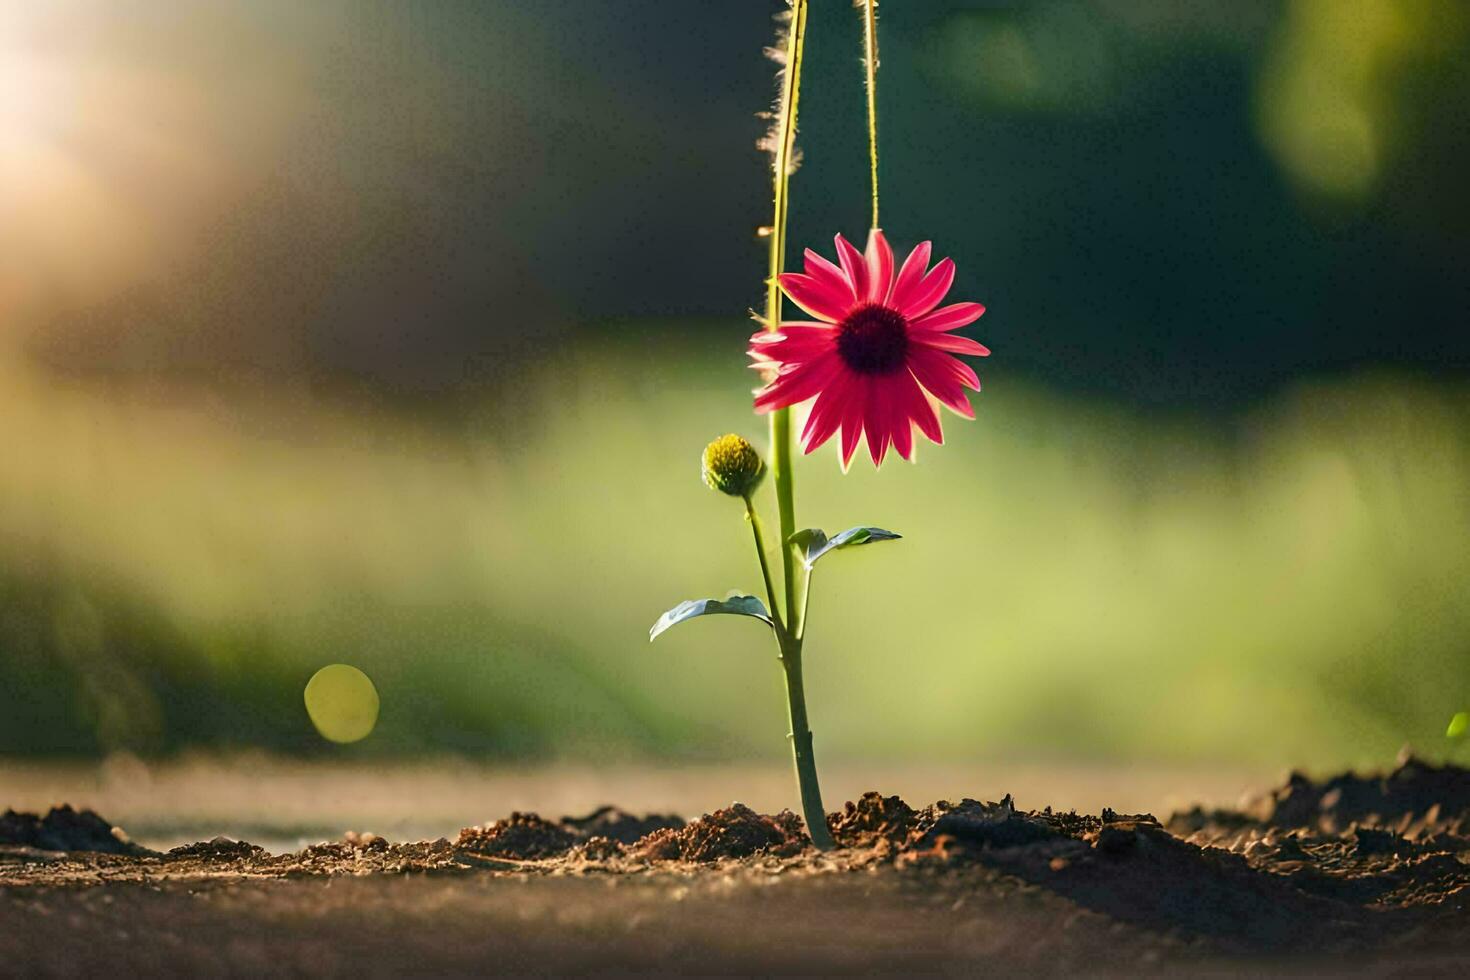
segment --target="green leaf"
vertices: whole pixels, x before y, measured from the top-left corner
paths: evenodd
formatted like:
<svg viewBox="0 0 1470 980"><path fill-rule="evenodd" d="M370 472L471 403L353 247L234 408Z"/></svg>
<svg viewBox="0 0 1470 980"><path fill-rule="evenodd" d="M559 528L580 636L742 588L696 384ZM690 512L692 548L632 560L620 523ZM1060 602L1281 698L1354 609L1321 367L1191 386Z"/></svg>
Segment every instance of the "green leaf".
<svg viewBox="0 0 1470 980"><path fill-rule="evenodd" d="M1461 711L1455 714L1451 720L1446 731L1446 738L1462 738L1470 728L1470 712Z"/></svg>
<svg viewBox="0 0 1470 980"><path fill-rule="evenodd" d="M835 550L881 541L902 538L900 534L876 527L860 526L847 529L829 539L821 530L808 529L792 535L791 542L802 552L805 565L809 569L823 556Z"/></svg>
<svg viewBox="0 0 1470 980"><path fill-rule="evenodd" d="M828 540L822 529L808 528L793 533L788 539L788 543L804 556L811 550L824 546Z"/></svg>
<svg viewBox="0 0 1470 980"><path fill-rule="evenodd" d="M741 615L757 619L774 628L774 622L761 600L752 595L733 595L724 600L714 599L687 600L665 612L650 630L650 642L663 632L673 626L695 617L718 614Z"/></svg>

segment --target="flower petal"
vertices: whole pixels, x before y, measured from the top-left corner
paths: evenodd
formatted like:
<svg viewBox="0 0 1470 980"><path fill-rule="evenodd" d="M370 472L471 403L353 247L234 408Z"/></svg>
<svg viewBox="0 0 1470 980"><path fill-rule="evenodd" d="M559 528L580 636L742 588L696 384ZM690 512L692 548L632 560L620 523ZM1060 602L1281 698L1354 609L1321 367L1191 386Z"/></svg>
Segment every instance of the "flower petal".
<svg viewBox="0 0 1470 980"><path fill-rule="evenodd" d="M871 229L865 253L865 260L868 272L869 286L865 301L872 303L884 303L893 285L894 265L894 255L881 230Z"/></svg>
<svg viewBox="0 0 1470 980"><path fill-rule="evenodd" d="M933 405L911 372L905 371L895 381L899 403L913 422L930 441L937 445L943 445L943 435L941 421Z"/></svg>
<svg viewBox="0 0 1470 980"><path fill-rule="evenodd" d="M982 386L977 374L968 364L954 357L947 357L947 367L962 384L975 391L980 391Z"/></svg>
<svg viewBox="0 0 1470 980"><path fill-rule="evenodd" d="M762 329L752 334L749 342L753 345L769 346L790 339L809 339L825 333L835 343L836 333L835 325L827 322L803 321L783 321L777 330Z"/></svg>
<svg viewBox="0 0 1470 980"><path fill-rule="evenodd" d="M985 312L986 308L981 303L962 302L939 308L921 317L911 320L910 326L915 329L937 331L949 331L972 323Z"/></svg>
<svg viewBox="0 0 1470 980"><path fill-rule="evenodd" d="M926 240L915 247L904 262L885 301L885 305L896 307L896 298L901 292L906 293L924 277L933 245Z"/></svg>
<svg viewBox="0 0 1470 980"><path fill-rule="evenodd" d="M864 429L870 454L875 466L880 467L885 457L892 439L892 421L889 416L886 379L875 377L868 379L866 403L863 408Z"/></svg>
<svg viewBox="0 0 1470 980"><path fill-rule="evenodd" d="M825 322L799 321L783 321L778 330L765 332L765 336L775 338L773 342L798 339L823 339L831 343L835 343L837 335L836 325Z"/></svg>
<svg viewBox="0 0 1470 980"><path fill-rule="evenodd" d="M909 335L912 341L934 349L976 356L987 356L992 352L983 345L966 337L945 333L923 333L915 332Z"/></svg>
<svg viewBox="0 0 1470 980"><path fill-rule="evenodd" d="M855 376L850 380L848 397L844 401L842 423L841 452L841 463L844 473L848 469L861 437L863 424L864 406L868 398L868 388L871 379L867 376Z"/></svg>
<svg viewBox="0 0 1470 980"><path fill-rule="evenodd" d="M756 394L754 406L756 412L762 414L807 400L821 392L841 370L841 361L834 353L805 364L788 373L783 373Z"/></svg>
<svg viewBox="0 0 1470 980"><path fill-rule="evenodd" d="M781 365L781 373L788 373L789 368L798 367L808 364L826 356L834 350L834 345L822 343L789 341L769 348L763 348L761 352L766 353L777 363Z"/></svg>
<svg viewBox="0 0 1470 980"><path fill-rule="evenodd" d="M756 363L752 366L762 370L779 369L778 374L788 374L830 353L835 349L837 332L833 326L826 324L799 324L787 323L778 331L759 331L751 337L747 353Z"/></svg>
<svg viewBox="0 0 1470 980"><path fill-rule="evenodd" d="M864 256L839 233L835 238L839 261L844 272L852 285L854 295L860 303L866 301L869 291L869 270Z"/></svg>
<svg viewBox="0 0 1470 980"><path fill-rule="evenodd" d="M970 386L979 391L979 384L973 373L961 362L950 355L922 347L910 348L908 359L909 367L920 384L947 407L963 417L972 419L976 416L964 392L964 385L973 378L974 383Z"/></svg>
<svg viewBox="0 0 1470 980"><path fill-rule="evenodd" d="M777 331L752 336L750 350L779 361L807 360L833 349L836 343L836 330L829 325L794 326L788 325Z"/></svg>
<svg viewBox="0 0 1470 980"><path fill-rule="evenodd" d="M836 432L842 422L844 409L853 377L850 373L845 371L840 373L816 399L801 434L803 453L809 454L822 445Z"/></svg>
<svg viewBox="0 0 1470 980"><path fill-rule="evenodd" d="M891 305L910 320L920 318L932 311L944 297L952 286L955 274L955 265L951 259L945 258L938 263L916 284L901 291L896 286L892 298Z"/></svg>
<svg viewBox="0 0 1470 980"><path fill-rule="evenodd" d="M898 455L908 461L913 461L913 439L911 415L906 400L905 385L912 385L917 391L917 385L907 370L883 379L879 384L886 389L885 399L890 415L890 433L893 446Z"/></svg>
<svg viewBox="0 0 1470 980"><path fill-rule="evenodd" d="M851 299L836 288L809 276L797 273L783 273L778 278L779 284L788 297L805 311L821 320L835 323L843 318L853 305Z"/></svg>
<svg viewBox="0 0 1470 980"><path fill-rule="evenodd" d="M840 267L808 247L804 252L804 265L806 274L824 285L837 289L850 298L854 304L860 300L854 292L852 283Z"/></svg>

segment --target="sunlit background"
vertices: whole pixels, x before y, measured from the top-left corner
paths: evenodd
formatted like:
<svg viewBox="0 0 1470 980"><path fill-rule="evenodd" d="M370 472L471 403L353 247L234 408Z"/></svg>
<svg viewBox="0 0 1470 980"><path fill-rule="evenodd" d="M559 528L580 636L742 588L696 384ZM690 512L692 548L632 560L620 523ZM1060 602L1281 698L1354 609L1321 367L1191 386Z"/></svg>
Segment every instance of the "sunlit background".
<svg viewBox="0 0 1470 980"><path fill-rule="evenodd" d="M742 350L761 291L769 171L754 147L775 82L762 52L781 4L482 0L461 3L125 2L0 3L0 755L64 757L244 750L347 759L432 756L494 761L785 760L783 701L768 639L743 620L697 620L648 645L648 625L677 600L759 587L739 507L698 484L699 449L726 430L759 437ZM927 237L959 263L958 291L991 307L972 332L993 348L974 424L948 419L946 447L841 478L830 446L799 466L801 524L890 526L904 541L827 560L817 578L807 674L818 749L831 760L941 761L1017 757L1207 765L1385 763L1407 742L1443 754L1445 722L1470 705L1470 188L1470 8L1456 0L990 3L894 0L882 4L880 96L885 228L901 248ZM867 172L857 21L847 0L816 0L811 19L791 235L798 246L865 233ZM324 740L302 706L306 682L334 662L362 668L382 699L376 730L349 746Z"/></svg>

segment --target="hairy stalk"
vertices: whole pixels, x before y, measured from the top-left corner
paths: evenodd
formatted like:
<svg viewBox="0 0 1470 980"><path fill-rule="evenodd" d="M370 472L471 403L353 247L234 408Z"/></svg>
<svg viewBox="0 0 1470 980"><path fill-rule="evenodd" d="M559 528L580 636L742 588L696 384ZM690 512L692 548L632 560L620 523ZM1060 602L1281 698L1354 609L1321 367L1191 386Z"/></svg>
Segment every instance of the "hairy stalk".
<svg viewBox="0 0 1470 980"><path fill-rule="evenodd" d="M773 216L769 237L769 256L765 321L768 329L778 330L781 319L782 296L778 278L784 266L790 177L793 166L800 86L800 76L807 17L807 0L792 0L792 15L784 52L785 67L782 78L782 89L770 146L773 158ZM791 468L791 430L790 409L784 408L771 413L772 468L778 507L786 620L794 632L798 626L793 555L788 541L795 530L794 491Z"/></svg>
<svg viewBox="0 0 1470 980"><path fill-rule="evenodd" d="M878 152L876 98L876 75L878 64L876 21L876 10L879 0L857 0L863 10L864 30L864 60L866 80L866 98L870 167L871 197L871 228L880 228L879 213Z"/></svg>
<svg viewBox="0 0 1470 980"><path fill-rule="evenodd" d="M771 413L772 468L779 513L780 544L787 629L776 629L786 686L792 750L805 822L814 844L825 851L835 846L827 826L813 754L813 739L807 719L801 659L801 641L797 639L802 611L797 608L794 554L789 542L796 529L791 451L791 420L789 408ZM773 159L773 218L769 231L769 259L765 321L768 330L779 329L782 301L778 278L784 267L790 175L794 167L794 147L808 0L792 0L792 18L782 54L785 66L777 115L769 144Z"/></svg>

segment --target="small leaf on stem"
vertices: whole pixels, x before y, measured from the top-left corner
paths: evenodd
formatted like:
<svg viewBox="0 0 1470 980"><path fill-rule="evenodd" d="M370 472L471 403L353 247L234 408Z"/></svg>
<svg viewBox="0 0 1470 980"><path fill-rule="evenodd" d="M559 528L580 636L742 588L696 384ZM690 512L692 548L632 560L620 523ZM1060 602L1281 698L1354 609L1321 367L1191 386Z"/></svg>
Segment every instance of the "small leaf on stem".
<svg viewBox="0 0 1470 980"><path fill-rule="evenodd" d="M741 615L757 619L774 628L774 623L765 606L758 597L747 595L733 595L724 600L716 599L687 600L665 612L650 630L650 641L671 627L687 620L701 616L717 614Z"/></svg>
<svg viewBox="0 0 1470 980"><path fill-rule="evenodd" d="M790 536L788 543L804 556L811 550L824 546L828 539L822 530L814 528L808 528L796 532Z"/></svg>
<svg viewBox="0 0 1470 980"><path fill-rule="evenodd" d="M830 552L848 547L901 538L900 534L876 527L860 526L847 529L829 539L821 530L809 529L792 534L791 543L801 551L805 565L809 569L822 557Z"/></svg>

